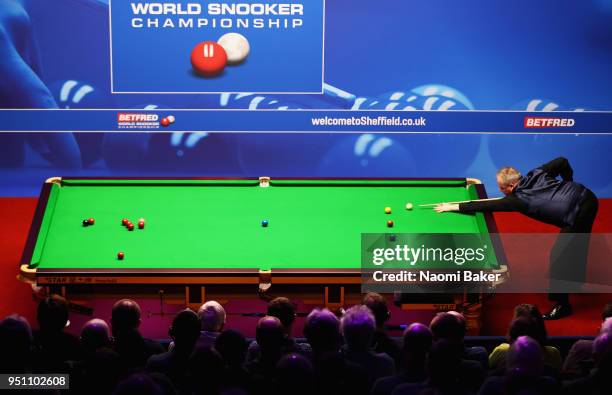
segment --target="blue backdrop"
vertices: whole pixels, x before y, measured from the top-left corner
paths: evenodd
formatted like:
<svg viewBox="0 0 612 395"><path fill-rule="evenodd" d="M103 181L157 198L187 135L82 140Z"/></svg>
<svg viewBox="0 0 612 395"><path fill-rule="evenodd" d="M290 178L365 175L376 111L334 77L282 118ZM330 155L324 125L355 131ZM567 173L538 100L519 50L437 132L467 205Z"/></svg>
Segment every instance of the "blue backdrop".
<svg viewBox="0 0 612 395"><path fill-rule="evenodd" d="M326 0L324 79L328 87L324 95L276 95L252 96L230 95L135 95L110 93L108 5L105 0L8 0L0 2L0 30L7 40L0 40L0 108L161 108L165 109L232 108L271 109L294 108L337 109L394 107L438 111L467 110L510 110L553 111L612 110L612 0L517 0L510 2L479 0L376 0ZM0 172L6 181L0 187L0 195L20 196L37 195L41 181L52 175L176 175L414 177L445 176L483 178L491 195L497 195L493 176L497 166L513 165L525 171L561 154L569 158L575 169L575 176L602 197L612 197L611 136L567 135L467 135L417 134L396 135L274 134L217 134L206 131L159 134L83 134L77 130L60 133L0 134Z"/></svg>

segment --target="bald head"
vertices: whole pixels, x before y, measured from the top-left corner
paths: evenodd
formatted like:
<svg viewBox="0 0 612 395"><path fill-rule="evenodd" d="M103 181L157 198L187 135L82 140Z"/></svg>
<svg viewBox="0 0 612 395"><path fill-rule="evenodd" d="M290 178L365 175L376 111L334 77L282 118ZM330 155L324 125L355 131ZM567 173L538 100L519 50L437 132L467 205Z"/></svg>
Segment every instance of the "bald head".
<svg viewBox="0 0 612 395"><path fill-rule="evenodd" d="M263 353L267 351L279 351L284 337L283 326L281 322L278 318L270 316L265 316L259 320L256 329L256 338L257 342L260 346Z"/></svg>
<svg viewBox="0 0 612 395"><path fill-rule="evenodd" d="M542 352L539 342L528 336L519 336L512 344L506 356L507 370L514 373L524 376L528 376L532 377L541 375L543 370L543 361Z"/></svg>
<svg viewBox="0 0 612 395"><path fill-rule="evenodd" d="M99 348L109 346L111 342L110 337L110 329L107 323L103 320L95 318L86 322L82 328L80 337L81 343L84 349L92 352Z"/></svg>
<svg viewBox="0 0 612 395"><path fill-rule="evenodd" d="M226 313L223 307L218 302L214 301L208 301L202 305L199 309L197 313L199 318L201 322L201 329L205 331L212 332L221 332L225 324L226 320Z"/></svg>
<svg viewBox="0 0 612 395"><path fill-rule="evenodd" d="M122 299L115 303L112 309L111 321L112 329L114 334L126 330L137 329L141 322L141 311L140 307L136 301L129 299Z"/></svg>
<svg viewBox="0 0 612 395"><path fill-rule="evenodd" d="M427 326L420 323L413 323L405 330L403 335L404 347L404 352L409 355L420 356L425 356L430 349L432 344L432 339L433 337L431 331Z"/></svg>

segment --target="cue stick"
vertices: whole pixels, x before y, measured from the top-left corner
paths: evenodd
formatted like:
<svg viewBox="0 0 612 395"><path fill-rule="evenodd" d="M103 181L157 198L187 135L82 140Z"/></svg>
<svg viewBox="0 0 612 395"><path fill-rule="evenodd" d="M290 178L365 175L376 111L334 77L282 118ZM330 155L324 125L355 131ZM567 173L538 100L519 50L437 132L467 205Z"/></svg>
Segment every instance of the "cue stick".
<svg viewBox="0 0 612 395"><path fill-rule="evenodd" d="M419 207L423 207L436 206L440 204L456 204L472 202L478 202L493 201L503 199L502 197L497 197L499 198L492 198L473 200L458 201L452 202L435 203L429 204L423 204L419 205Z"/></svg>

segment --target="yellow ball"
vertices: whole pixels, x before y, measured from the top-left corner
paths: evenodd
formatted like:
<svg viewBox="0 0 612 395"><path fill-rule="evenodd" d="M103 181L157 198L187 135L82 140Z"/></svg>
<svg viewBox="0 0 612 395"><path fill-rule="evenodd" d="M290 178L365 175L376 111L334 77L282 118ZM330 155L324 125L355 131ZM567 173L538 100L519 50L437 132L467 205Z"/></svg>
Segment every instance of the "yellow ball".
<svg viewBox="0 0 612 395"><path fill-rule="evenodd" d="M391 208L389 207L385 207L384 211L386 212L384 213L390 214L391 212Z"/></svg>
<svg viewBox="0 0 612 395"><path fill-rule="evenodd" d="M413 209L413 204L411 203L407 203L406 205L406 209L409 210Z"/></svg>

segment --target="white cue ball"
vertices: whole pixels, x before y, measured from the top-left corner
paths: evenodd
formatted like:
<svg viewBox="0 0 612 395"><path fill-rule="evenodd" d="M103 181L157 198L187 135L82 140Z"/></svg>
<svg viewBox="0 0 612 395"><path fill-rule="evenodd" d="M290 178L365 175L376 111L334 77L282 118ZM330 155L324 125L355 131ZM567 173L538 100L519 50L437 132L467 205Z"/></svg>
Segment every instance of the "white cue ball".
<svg viewBox="0 0 612 395"><path fill-rule="evenodd" d="M167 117L168 120L171 124L175 122L175 117L172 115L171 115Z"/></svg>
<svg viewBox="0 0 612 395"><path fill-rule="evenodd" d="M226 33L218 40L218 44L222 46L226 52L227 56L227 64L235 64L243 62L249 54L250 50L250 45L247 39L242 35L238 33Z"/></svg>
<svg viewBox="0 0 612 395"><path fill-rule="evenodd" d="M406 209L409 210L413 209L413 204L411 203L407 203L406 205Z"/></svg>

